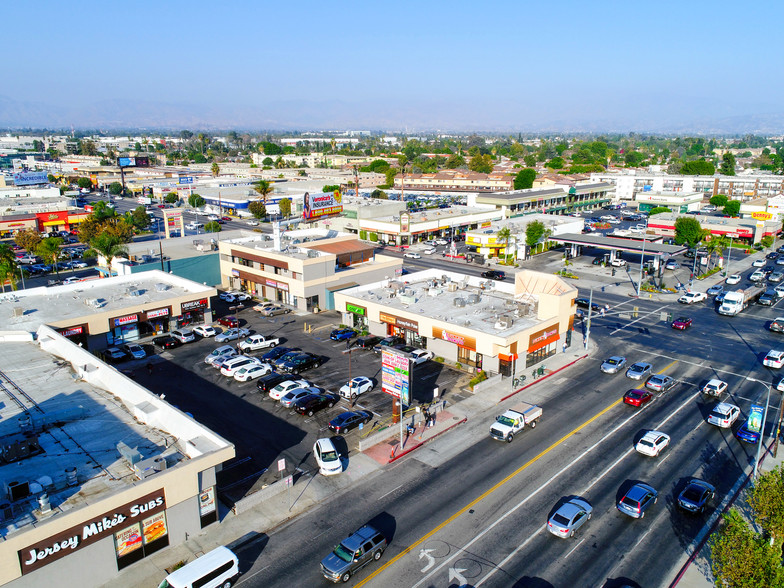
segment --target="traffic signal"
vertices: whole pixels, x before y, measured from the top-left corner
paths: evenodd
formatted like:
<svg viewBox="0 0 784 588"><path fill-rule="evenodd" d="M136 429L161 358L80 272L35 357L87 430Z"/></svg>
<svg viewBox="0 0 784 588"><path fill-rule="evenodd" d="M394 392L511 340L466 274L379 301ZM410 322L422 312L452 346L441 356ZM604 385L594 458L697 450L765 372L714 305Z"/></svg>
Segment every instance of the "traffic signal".
<svg viewBox="0 0 784 588"><path fill-rule="evenodd" d="M639 312L639 308L636 306L633 307L632 317L634 318L638 318Z"/></svg>

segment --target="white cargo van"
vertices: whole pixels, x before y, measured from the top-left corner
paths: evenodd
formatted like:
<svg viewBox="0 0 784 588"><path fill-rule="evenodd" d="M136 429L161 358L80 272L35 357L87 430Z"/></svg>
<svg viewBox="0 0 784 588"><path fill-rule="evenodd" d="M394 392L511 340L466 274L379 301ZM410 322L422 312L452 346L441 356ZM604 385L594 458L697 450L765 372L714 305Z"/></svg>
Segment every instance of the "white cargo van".
<svg viewBox="0 0 784 588"><path fill-rule="evenodd" d="M211 551L168 575L158 588L229 588L239 576L238 559L232 551L222 546Z"/></svg>

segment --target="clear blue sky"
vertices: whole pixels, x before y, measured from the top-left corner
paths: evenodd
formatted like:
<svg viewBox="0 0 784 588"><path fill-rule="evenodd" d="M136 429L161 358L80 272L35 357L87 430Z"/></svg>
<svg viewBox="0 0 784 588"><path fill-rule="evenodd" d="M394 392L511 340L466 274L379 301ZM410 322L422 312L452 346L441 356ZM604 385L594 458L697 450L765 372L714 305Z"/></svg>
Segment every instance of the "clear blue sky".
<svg viewBox="0 0 784 588"><path fill-rule="evenodd" d="M92 105L107 100L144 100L150 109L160 102L218 124L235 119L237 127L264 121L310 126L323 114L324 125L355 122L362 127L393 125L415 127L477 125L520 128L547 121L564 125L602 121L632 126L667 121L782 113L781 27L784 8L781 2L678 1L444 2L179 1L93 2L89 1L3 2L5 60L0 96L22 104L58 105L87 118ZM144 114L129 107L128 116Z"/></svg>

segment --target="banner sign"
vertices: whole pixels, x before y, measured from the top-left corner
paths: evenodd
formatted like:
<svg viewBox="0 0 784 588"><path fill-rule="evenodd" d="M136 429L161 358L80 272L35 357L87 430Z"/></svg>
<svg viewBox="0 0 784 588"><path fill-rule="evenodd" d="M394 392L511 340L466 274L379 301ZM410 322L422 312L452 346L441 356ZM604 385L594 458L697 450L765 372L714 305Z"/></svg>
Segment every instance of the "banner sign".
<svg viewBox="0 0 784 588"><path fill-rule="evenodd" d="M147 319L152 319L170 315L169 314L169 308L164 308L160 309L147 311L146 316Z"/></svg>
<svg viewBox="0 0 784 588"><path fill-rule="evenodd" d="M337 190L332 193L312 194L305 192L303 199L303 218L306 220L315 220L322 217L340 214L343 210L341 193Z"/></svg>
<svg viewBox="0 0 784 588"><path fill-rule="evenodd" d="M411 358L395 350L384 349L382 352L382 391L400 400L403 405L410 405L410 368Z"/></svg>
<svg viewBox="0 0 784 588"><path fill-rule="evenodd" d="M48 183L48 172L20 172L13 174L14 182L15 186L21 186Z"/></svg>
<svg viewBox="0 0 784 588"><path fill-rule="evenodd" d="M432 336L436 338L450 342L459 346L474 350L476 349L476 341L474 337L455 333L439 327L432 327Z"/></svg>
<svg viewBox="0 0 784 588"><path fill-rule="evenodd" d="M767 221L765 220L770 220L774 217L771 213L767 212L753 212L751 215L752 218L756 220Z"/></svg>
<svg viewBox="0 0 784 588"><path fill-rule="evenodd" d="M747 427L750 431L758 433L761 431L763 415L764 413L764 407L757 405L752 405L749 414Z"/></svg>

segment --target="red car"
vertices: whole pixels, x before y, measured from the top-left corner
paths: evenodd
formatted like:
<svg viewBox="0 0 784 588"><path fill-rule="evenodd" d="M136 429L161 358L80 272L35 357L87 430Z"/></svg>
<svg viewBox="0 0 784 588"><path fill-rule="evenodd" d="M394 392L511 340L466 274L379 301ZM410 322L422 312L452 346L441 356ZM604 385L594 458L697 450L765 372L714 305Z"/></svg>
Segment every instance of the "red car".
<svg viewBox="0 0 784 588"><path fill-rule="evenodd" d="M635 389L631 389L623 396L623 402L632 406L641 407L649 402L653 399L653 394L647 390Z"/></svg>
<svg viewBox="0 0 784 588"><path fill-rule="evenodd" d="M692 325L693 319L688 317L679 317L672 322L672 329L684 330Z"/></svg>
<svg viewBox="0 0 784 588"><path fill-rule="evenodd" d="M239 320L234 316L227 316L219 318L217 322L221 325L228 327L233 328L239 327Z"/></svg>
<svg viewBox="0 0 784 588"><path fill-rule="evenodd" d="M228 216L222 216L220 220L226 221L227 222L232 220L232 218Z"/></svg>

